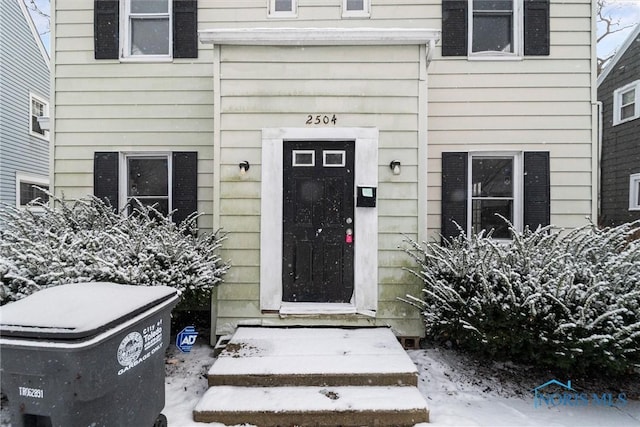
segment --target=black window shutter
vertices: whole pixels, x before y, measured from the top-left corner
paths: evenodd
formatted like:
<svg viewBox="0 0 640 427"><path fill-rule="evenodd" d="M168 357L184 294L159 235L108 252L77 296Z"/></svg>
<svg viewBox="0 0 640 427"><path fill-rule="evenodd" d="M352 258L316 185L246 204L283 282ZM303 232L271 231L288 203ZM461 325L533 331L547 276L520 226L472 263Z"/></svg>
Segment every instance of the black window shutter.
<svg viewBox="0 0 640 427"><path fill-rule="evenodd" d="M119 152L94 152L94 196L111 205L117 212L119 208Z"/></svg>
<svg viewBox="0 0 640 427"><path fill-rule="evenodd" d="M524 55L533 55L548 56L550 53L550 39L549 6L549 0L524 0Z"/></svg>
<svg viewBox="0 0 640 427"><path fill-rule="evenodd" d="M466 152L446 152L442 154L442 215L441 233L444 238L456 237L460 234L457 224L465 231L467 226L467 174L468 156Z"/></svg>
<svg viewBox="0 0 640 427"><path fill-rule="evenodd" d="M118 59L119 55L119 0L94 0L94 51L95 59Z"/></svg>
<svg viewBox="0 0 640 427"><path fill-rule="evenodd" d="M442 0L442 56L466 56L468 43L468 0Z"/></svg>
<svg viewBox="0 0 640 427"><path fill-rule="evenodd" d="M172 209L176 210L173 215L174 222L178 223L182 221L197 210L197 152L172 152Z"/></svg>
<svg viewBox="0 0 640 427"><path fill-rule="evenodd" d="M524 152L524 225L534 230L541 226L546 226L550 224L550 159L549 152Z"/></svg>
<svg viewBox="0 0 640 427"><path fill-rule="evenodd" d="M198 58L197 15L197 0L173 0L173 58Z"/></svg>

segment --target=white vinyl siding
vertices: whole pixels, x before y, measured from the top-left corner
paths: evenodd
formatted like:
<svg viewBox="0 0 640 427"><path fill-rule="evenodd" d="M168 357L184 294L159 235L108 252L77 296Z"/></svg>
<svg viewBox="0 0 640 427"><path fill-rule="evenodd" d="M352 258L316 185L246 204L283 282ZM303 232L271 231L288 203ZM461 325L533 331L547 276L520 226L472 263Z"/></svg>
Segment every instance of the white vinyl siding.
<svg viewBox="0 0 640 427"><path fill-rule="evenodd" d="M430 238L438 239L441 225L441 155L442 151L478 152L514 150L523 151L550 151L551 207L551 224L560 228L569 228L586 223L585 217L595 218L594 142L592 96L592 73L590 29L591 2L579 0L573 3L551 3L551 43L550 56L542 58L525 57L520 61L503 62L498 60L468 61L466 57L435 57L429 69L428 118L428 226Z"/></svg>
<svg viewBox="0 0 640 427"><path fill-rule="evenodd" d="M312 319L306 323L355 326L389 324L401 335L420 335L423 330L418 310L397 300L408 293L418 294L420 287L415 277L403 269L409 260L399 248L405 235L417 239L423 232L422 202L426 203L428 236L436 239L440 230L441 152L548 151L551 157L551 223L562 228L585 224L585 216L593 216L593 175L591 73L591 3L587 0L551 4L551 56L517 61L469 61L465 58L441 58L439 43L427 72L424 46L215 46L200 43L198 58L167 63L126 63L94 61L92 1L56 1L55 78L55 191L69 198L91 195L93 184L92 163L94 151L147 152L198 151L198 210L205 214L198 220L202 231L222 226L228 234L222 257L233 265L218 291L218 333L228 331L239 322L286 324L289 320L260 310L261 128L323 126L306 124L307 115L337 115L336 127L373 127L379 129L378 178L378 259L379 303L376 319L360 317ZM269 15L270 0L199 1L198 28L307 27L441 28L441 1L382 1L371 4L370 19L343 19L344 0L298 1L295 19L273 19ZM394 176L388 164L399 159L402 173ZM252 166L242 177L237 165L246 159ZM419 158L422 149L428 150L428 162ZM418 132L424 122L428 131ZM425 191L427 201L418 198ZM426 186L418 185L426 177Z"/></svg>

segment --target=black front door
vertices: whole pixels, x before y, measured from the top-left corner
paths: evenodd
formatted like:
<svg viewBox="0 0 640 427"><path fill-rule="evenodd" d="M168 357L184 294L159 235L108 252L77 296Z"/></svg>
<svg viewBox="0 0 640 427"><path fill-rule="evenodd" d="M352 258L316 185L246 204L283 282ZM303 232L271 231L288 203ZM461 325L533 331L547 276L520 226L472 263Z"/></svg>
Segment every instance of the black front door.
<svg viewBox="0 0 640 427"><path fill-rule="evenodd" d="M283 302L336 302L343 303L351 301L354 280L353 263L355 237L354 230L354 141L332 142L303 142L285 141L284 146L283 175Z"/></svg>

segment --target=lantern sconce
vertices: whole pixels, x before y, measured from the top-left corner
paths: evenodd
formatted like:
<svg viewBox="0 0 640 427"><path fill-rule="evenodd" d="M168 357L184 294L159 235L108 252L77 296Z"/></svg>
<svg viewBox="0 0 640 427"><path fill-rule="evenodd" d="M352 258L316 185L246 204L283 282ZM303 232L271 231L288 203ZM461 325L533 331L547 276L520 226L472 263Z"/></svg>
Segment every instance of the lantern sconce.
<svg viewBox="0 0 640 427"><path fill-rule="evenodd" d="M394 160L390 162L389 166L392 171L393 174L396 175L400 175L401 171L401 162L397 160Z"/></svg>
<svg viewBox="0 0 640 427"><path fill-rule="evenodd" d="M241 161L243 162L239 163L240 175L245 175L246 173L250 168L250 163L247 161Z"/></svg>

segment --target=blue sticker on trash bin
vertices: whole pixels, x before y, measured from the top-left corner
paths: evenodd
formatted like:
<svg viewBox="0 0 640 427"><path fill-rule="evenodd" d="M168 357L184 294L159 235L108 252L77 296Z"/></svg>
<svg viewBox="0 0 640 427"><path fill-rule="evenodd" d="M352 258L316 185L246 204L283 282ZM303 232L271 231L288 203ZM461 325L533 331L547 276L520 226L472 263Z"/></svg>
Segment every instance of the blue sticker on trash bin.
<svg viewBox="0 0 640 427"><path fill-rule="evenodd" d="M194 326L187 326L177 335L176 342L176 346L183 352L188 353L191 349L195 342L199 332L196 331Z"/></svg>

